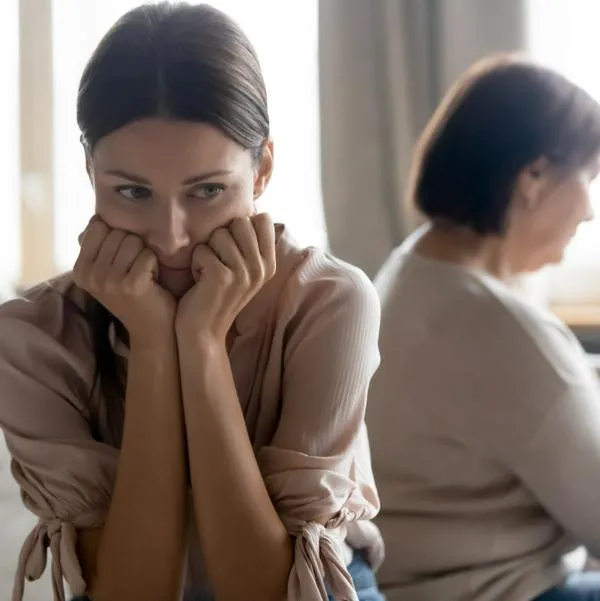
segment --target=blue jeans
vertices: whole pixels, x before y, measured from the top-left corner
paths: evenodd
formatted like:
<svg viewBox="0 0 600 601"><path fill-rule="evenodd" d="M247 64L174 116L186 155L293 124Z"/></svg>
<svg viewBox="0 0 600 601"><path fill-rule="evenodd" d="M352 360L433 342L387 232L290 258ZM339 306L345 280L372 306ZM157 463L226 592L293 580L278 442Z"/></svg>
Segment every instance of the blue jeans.
<svg viewBox="0 0 600 601"><path fill-rule="evenodd" d="M600 601L600 572L576 572L571 574L563 584L549 590L538 597L533 601Z"/></svg>
<svg viewBox="0 0 600 601"><path fill-rule="evenodd" d="M385 601L385 597L380 593L377 585L375 576L373 571L361 554L355 553L352 561L348 567L348 570L353 581L359 601ZM336 601L333 596L329 596L329 601Z"/></svg>

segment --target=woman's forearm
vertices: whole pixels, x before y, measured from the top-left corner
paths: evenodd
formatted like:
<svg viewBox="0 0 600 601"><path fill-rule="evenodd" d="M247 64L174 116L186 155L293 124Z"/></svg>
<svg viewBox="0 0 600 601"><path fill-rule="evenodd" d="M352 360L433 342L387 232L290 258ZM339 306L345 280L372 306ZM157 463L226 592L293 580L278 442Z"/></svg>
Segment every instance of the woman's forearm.
<svg viewBox="0 0 600 601"><path fill-rule="evenodd" d="M125 424L117 477L109 513L101 537L96 566L96 578L91 591L94 601L123 601L134 599L149 601L175 601L181 592L185 550L187 511L187 474L184 424L175 333L169 332L144 345L132 340L129 360L125 409Z"/></svg>
<svg viewBox="0 0 600 601"><path fill-rule="evenodd" d="M287 583L292 562L292 550L290 538L270 499L254 455L240 406L226 350L224 344L192 342L186 345L180 343L181 379L194 506L206 568L217 601L236 601L242 598L280 601L286 597Z"/></svg>

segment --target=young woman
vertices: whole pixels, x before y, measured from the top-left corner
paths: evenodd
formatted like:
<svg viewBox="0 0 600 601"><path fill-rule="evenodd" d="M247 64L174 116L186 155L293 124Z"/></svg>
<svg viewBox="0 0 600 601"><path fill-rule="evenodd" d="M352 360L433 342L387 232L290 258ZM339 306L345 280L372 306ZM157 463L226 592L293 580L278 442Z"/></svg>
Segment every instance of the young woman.
<svg viewBox="0 0 600 601"><path fill-rule="evenodd" d="M298 248L285 228L256 213L256 202L270 179L273 155L264 85L256 55L246 37L230 19L208 6L164 3L140 7L122 17L100 43L82 76L78 102L78 117L89 176L95 192L97 212L80 238L81 250L73 271L41 285L0 309L0 419L25 505L39 517L39 524L23 545L13 600L22 599L24 578L34 581L44 571L46 548L51 547L54 599L64 601L63 577L74 593L99 601L201 601L353 599L379 600L372 571L381 557L381 536L369 520L378 510L364 423L367 387L378 362L379 303L374 289L361 272L315 249Z"/></svg>
<svg viewBox="0 0 600 601"><path fill-rule="evenodd" d="M582 544L593 554L600 554L600 388L575 337L556 318L521 299L510 287L515 277L561 260L565 248L581 222L591 219L590 185L598 173L600 149L600 107L589 95L556 73L516 57L497 57L476 65L452 88L426 129L416 151L409 197L427 218L426 226L392 254L376 280L382 301L381 369L374 378L367 417L371 437L374 471L381 495L382 515L378 523L386 540L387 558L380 573L380 585L389 600L512 601L600 599L600 574L569 574L564 563L565 554Z"/></svg>

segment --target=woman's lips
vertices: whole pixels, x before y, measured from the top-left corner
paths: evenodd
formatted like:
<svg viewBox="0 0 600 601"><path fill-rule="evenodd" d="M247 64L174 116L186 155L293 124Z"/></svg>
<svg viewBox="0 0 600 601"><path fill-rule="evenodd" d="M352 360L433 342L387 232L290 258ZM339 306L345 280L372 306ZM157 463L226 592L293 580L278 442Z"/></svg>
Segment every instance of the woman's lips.
<svg viewBox="0 0 600 601"><path fill-rule="evenodd" d="M190 266L180 267L173 267L160 263L159 264L159 269L171 272L179 272L190 271Z"/></svg>
<svg viewBox="0 0 600 601"><path fill-rule="evenodd" d="M157 281L160 285L171 292L174 296L179 297L183 296L195 283L190 267L184 268L170 268L163 265L159 265Z"/></svg>
<svg viewBox="0 0 600 601"><path fill-rule="evenodd" d="M190 267L184 268L173 268L167 267L163 265L159 265L158 270L158 277L159 281L179 282L183 282L188 281L193 279L192 271Z"/></svg>

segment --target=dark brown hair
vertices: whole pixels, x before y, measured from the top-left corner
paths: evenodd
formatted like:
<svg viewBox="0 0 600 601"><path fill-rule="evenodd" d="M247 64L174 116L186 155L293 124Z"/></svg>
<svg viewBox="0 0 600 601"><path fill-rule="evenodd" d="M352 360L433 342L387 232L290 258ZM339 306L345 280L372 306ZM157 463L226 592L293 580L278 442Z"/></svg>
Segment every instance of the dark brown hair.
<svg viewBox="0 0 600 601"><path fill-rule="evenodd" d="M514 55L501 55L488 58L476 64L461 77L448 93L427 126L415 150L407 199L432 221L441 220L469 228L482 235L503 233L508 209L516 179L520 172L540 158L546 158L553 166L569 171L583 167L600 154L600 105L586 92L555 71Z"/></svg>
<svg viewBox="0 0 600 601"><path fill-rule="evenodd" d="M125 14L102 39L87 65L81 78L77 107L77 118L85 151L91 156L98 141L115 130L141 119L155 117L211 124L258 158L270 133L266 91L258 59L250 42L235 22L221 12L207 5L163 2L141 6ZM96 364L96 377L90 400L94 399L98 388L104 406L91 408L96 420L102 411L118 445L124 398L124 380L109 338L110 324L115 324L117 332L123 329L105 308L93 298L87 297L86 314L91 323Z"/></svg>

